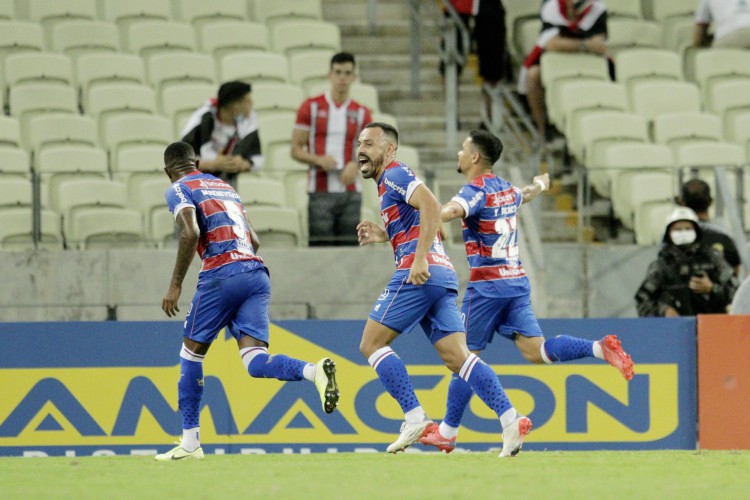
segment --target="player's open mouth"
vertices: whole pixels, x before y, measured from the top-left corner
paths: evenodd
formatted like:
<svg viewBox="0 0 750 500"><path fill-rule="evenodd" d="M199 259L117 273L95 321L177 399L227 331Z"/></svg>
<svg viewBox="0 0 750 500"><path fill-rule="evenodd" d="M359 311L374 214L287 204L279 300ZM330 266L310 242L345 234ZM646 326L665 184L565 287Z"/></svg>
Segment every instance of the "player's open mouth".
<svg viewBox="0 0 750 500"><path fill-rule="evenodd" d="M358 157L358 159L360 166L361 170L364 170L367 166L371 164L369 158L365 157Z"/></svg>

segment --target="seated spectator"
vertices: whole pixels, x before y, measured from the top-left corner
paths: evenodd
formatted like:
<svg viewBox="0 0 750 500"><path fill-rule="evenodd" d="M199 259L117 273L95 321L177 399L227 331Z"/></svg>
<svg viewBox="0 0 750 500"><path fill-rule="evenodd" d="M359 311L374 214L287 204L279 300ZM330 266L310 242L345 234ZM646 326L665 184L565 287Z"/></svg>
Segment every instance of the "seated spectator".
<svg viewBox="0 0 750 500"><path fill-rule="evenodd" d="M217 98L210 100L194 112L184 127L181 140L191 145L200 160L200 171L209 172L236 187L236 178L238 173L261 168L264 161L261 151L257 115L252 109L251 85L243 82L231 81L223 84L219 87Z"/></svg>
<svg viewBox="0 0 750 500"><path fill-rule="evenodd" d="M526 58L519 74L518 92L526 95L532 117L542 140L549 140L552 131L547 128L544 93L541 80L540 61L542 53L546 51L561 52L575 52L605 55L607 34L607 10L603 2L596 0L561 0L544 2L541 10L542 30L535 46Z"/></svg>
<svg viewBox="0 0 750 500"><path fill-rule="evenodd" d="M750 48L750 3L746 0L701 0L696 11L693 41L695 47L717 47ZM708 34L710 23L715 21L715 32L713 38Z"/></svg>
<svg viewBox="0 0 750 500"><path fill-rule="evenodd" d="M639 316L663 316L667 317L692 316L697 314L726 313L739 283L731 267L715 250L704 243L698 219L694 212L686 207L676 207L668 217L662 247L655 262L650 264L646 277L635 296L637 312Z"/></svg>
<svg viewBox="0 0 750 500"><path fill-rule="evenodd" d="M735 275L739 277L741 261L740 256L734 241L724 229L710 221L708 211L713 201L709 185L704 181L698 178L689 180L683 184L680 197L678 203L691 209L695 212L702 230L704 243L718 251L735 271Z"/></svg>
<svg viewBox="0 0 750 500"><path fill-rule="evenodd" d="M334 55L331 59L328 76L330 87L324 94L307 99L299 108L292 136L291 158L309 165L308 198L309 246L358 245L356 228L360 221L362 181L356 155L357 139L364 126L371 122L371 110L350 98L350 89L356 78L354 55L343 52Z"/></svg>

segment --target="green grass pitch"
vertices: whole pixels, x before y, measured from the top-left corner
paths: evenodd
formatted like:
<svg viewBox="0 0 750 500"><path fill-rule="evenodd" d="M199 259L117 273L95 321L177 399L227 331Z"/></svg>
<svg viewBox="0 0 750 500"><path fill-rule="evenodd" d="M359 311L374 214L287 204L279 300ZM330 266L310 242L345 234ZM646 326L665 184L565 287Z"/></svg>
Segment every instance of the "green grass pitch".
<svg viewBox="0 0 750 500"><path fill-rule="evenodd" d="M205 461L160 463L147 456L28 458L0 458L0 497L7 499L90 498L249 498L360 499L365 498L428 499L447 498L480 500L502 498L589 499L750 499L750 451L649 451L547 452L523 452L515 458L499 459L496 453L479 452L444 454L432 453L378 454L238 455L206 456Z"/></svg>

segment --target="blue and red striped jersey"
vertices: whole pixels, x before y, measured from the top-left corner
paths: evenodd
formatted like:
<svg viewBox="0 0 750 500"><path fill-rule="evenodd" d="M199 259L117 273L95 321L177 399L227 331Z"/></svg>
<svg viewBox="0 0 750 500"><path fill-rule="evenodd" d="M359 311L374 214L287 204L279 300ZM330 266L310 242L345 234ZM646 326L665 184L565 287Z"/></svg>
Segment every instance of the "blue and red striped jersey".
<svg viewBox="0 0 750 500"><path fill-rule="evenodd" d="M467 215L462 221L462 229L470 270L469 286L474 286L480 294L496 297L507 297L524 295L530 293L530 285L524 269L519 259L517 224L517 213L523 199L520 189L494 174L480 176L464 186L452 200L461 205Z"/></svg>
<svg viewBox="0 0 750 500"><path fill-rule="evenodd" d="M175 217L183 208L192 207L196 209L196 215L201 234L197 249L198 254L202 261L199 280L208 277L223 278L236 273L236 269L228 269L226 265L235 262L243 262L248 270L262 266L262 259L255 255L252 245L244 207L237 192L229 184L210 174L195 171L172 184L165 194L168 207Z"/></svg>
<svg viewBox="0 0 750 500"><path fill-rule="evenodd" d="M397 272L402 271L407 275L413 262L418 240L420 233L420 212L407 202L416 188L423 184L407 166L395 160L387 166L378 182L378 189L381 211L381 216L393 248ZM458 287L457 277L451 261L445 252L438 234L428 252L428 260L430 276L426 284L454 289Z"/></svg>

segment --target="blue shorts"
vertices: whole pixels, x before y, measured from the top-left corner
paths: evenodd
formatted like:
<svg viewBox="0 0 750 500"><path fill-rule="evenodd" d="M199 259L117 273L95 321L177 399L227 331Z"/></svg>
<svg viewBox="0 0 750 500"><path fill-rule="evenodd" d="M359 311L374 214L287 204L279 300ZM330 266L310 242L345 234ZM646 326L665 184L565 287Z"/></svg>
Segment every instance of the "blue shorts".
<svg viewBox="0 0 750 500"><path fill-rule="evenodd" d="M400 334L410 332L417 324L421 325L425 333L433 344L445 337L456 332L464 332L464 326L456 302L458 292L444 287L427 285L417 286L405 283L406 278L400 277L391 281L378 299L371 312L369 317Z"/></svg>
<svg viewBox="0 0 750 500"><path fill-rule="evenodd" d="M467 344L470 350L483 350L492 339L496 332L511 340L515 340L515 333L528 337L539 337L543 335L531 306L529 295L504 298L487 297L479 294L472 288L468 288L462 304L461 312L466 323L467 339Z"/></svg>
<svg viewBox="0 0 750 500"><path fill-rule="evenodd" d="M228 332L237 339L244 333L256 339L269 344L269 323L268 310L271 294L271 286L269 276L264 266L248 272L239 273L223 279L207 279L198 285L196 292L186 316L183 335L187 339L206 344L212 343L222 328L226 327Z"/></svg>

